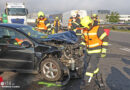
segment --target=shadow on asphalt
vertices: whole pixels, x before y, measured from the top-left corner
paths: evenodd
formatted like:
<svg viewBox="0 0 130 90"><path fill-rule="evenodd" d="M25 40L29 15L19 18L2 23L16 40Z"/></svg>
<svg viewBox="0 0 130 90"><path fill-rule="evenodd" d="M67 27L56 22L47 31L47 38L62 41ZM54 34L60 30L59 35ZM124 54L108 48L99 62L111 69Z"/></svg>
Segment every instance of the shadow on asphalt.
<svg viewBox="0 0 130 90"><path fill-rule="evenodd" d="M66 86L62 87L62 90L80 90L80 85L81 79L74 79L70 80L70 81Z"/></svg>
<svg viewBox="0 0 130 90"><path fill-rule="evenodd" d="M122 59L122 60L125 64L130 65L130 60L123 58Z"/></svg>
<svg viewBox="0 0 130 90"><path fill-rule="evenodd" d="M130 68L128 68L124 67L123 69L130 77Z"/></svg>
<svg viewBox="0 0 130 90"><path fill-rule="evenodd" d="M130 65L130 60L123 58L122 57L122 61L127 65ZM130 77L130 68L124 67L123 69Z"/></svg>
<svg viewBox="0 0 130 90"><path fill-rule="evenodd" d="M121 71L120 72L117 68L113 67L111 68L111 72L108 76L106 80L107 86L112 90L130 90L130 79L128 79ZM123 68L125 72L129 75L130 75L130 69L126 67ZM130 65L130 63L127 62L130 62L130 60L124 59L123 57L122 61L125 63Z"/></svg>

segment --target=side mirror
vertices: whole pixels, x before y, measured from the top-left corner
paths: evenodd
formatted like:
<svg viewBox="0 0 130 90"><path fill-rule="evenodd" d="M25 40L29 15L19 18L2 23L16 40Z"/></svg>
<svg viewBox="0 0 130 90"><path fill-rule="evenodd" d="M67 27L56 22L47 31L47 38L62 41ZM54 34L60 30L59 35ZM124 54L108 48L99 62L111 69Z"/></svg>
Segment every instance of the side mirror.
<svg viewBox="0 0 130 90"><path fill-rule="evenodd" d="M28 9L25 9L27 14L28 16Z"/></svg>
<svg viewBox="0 0 130 90"><path fill-rule="evenodd" d="M25 41L21 43L21 46L25 48L30 48L32 45L27 41Z"/></svg>

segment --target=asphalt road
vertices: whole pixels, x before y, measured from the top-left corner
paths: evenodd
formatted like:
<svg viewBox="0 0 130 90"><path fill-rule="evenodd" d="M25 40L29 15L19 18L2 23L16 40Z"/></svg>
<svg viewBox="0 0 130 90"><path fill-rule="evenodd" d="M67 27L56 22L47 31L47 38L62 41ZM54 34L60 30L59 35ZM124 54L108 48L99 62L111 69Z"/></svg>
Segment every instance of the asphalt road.
<svg viewBox="0 0 130 90"><path fill-rule="evenodd" d="M110 42L108 54L107 58L101 60L100 65L102 69L104 79L105 79L106 84L108 88L108 89L115 90L130 90L130 33L124 32L111 32L110 37Z"/></svg>
<svg viewBox="0 0 130 90"><path fill-rule="evenodd" d="M102 74L103 74L103 78L105 82L106 86L106 90L130 90L130 33L122 32L115 32L111 31L110 36L110 40L108 53L106 58L100 60L100 64L99 64ZM4 81L10 81L16 85L21 87L17 89L20 90L79 90L80 79L72 79L66 86L62 87L52 87L48 88L48 87L42 85L38 85L38 82L44 80L41 80L39 75L25 74L10 72L4 72L4 73L0 75L1 76L3 77ZM13 88L5 89L1 89L0 87L0 90L17 90Z"/></svg>

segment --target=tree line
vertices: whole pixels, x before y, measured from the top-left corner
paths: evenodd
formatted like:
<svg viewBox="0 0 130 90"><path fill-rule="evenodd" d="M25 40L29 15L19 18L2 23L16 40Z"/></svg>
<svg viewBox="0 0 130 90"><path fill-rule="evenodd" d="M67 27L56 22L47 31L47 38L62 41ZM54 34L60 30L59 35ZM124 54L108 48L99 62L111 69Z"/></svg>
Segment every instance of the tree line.
<svg viewBox="0 0 130 90"><path fill-rule="evenodd" d="M108 22L112 22L115 23L121 21L119 19L120 17L118 12L111 12L111 14L106 16L106 18Z"/></svg>

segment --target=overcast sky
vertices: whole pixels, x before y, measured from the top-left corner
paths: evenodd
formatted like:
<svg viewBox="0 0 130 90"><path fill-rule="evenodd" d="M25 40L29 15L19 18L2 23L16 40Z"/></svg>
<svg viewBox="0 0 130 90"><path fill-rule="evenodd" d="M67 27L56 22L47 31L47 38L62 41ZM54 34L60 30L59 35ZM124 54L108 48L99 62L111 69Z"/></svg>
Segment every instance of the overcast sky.
<svg viewBox="0 0 130 90"><path fill-rule="evenodd" d="M0 11L2 8L2 11L5 5L5 2L25 2L26 6L29 10L29 11L33 12L32 11L42 10L47 11L65 11L74 9L78 9L93 10L100 10L98 9L104 10L104 9L117 11L122 14L130 14L130 7L129 3L130 5L130 0L0 0Z"/></svg>

